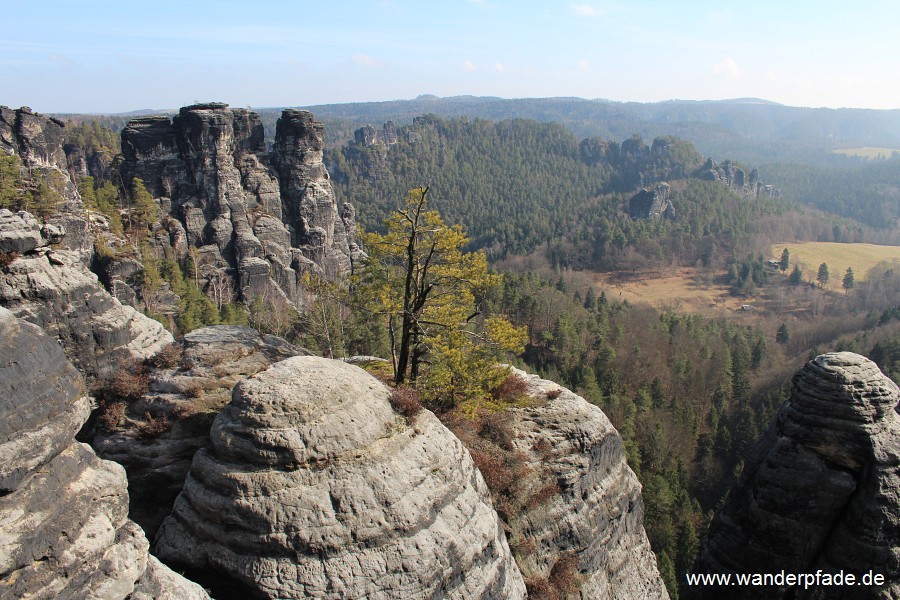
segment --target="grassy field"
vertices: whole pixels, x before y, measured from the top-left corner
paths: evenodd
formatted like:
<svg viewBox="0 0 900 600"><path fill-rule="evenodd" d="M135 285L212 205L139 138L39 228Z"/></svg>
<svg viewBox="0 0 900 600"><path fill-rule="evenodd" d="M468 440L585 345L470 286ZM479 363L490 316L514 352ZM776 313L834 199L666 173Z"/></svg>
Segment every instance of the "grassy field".
<svg viewBox="0 0 900 600"><path fill-rule="evenodd" d="M705 314L735 311L749 301L731 295L729 287L722 284L697 282L693 268L682 268L675 273L665 274L650 272L630 273L626 272L606 273L595 273L593 283L600 289L604 289L611 300L626 301L632 303L648 304L660 310L675 308L688 312Z"/></svg>
<svg viewBox="0 0 900 600"><path fill-rule="evenodd" d="M852 267L856 281L863 281L872 267L883 261L900 261L900 246L885 246L857 243L806 242L798 243L777 244L772 247L770 258L780 260L783 249L787 246L790 256L791 270L794 264L800 264L806 279L814 278L820 264L824 262L828 265L831 280L839 289L841 280L848 267Z"/></svg>
<svg viewBox="0 0 900 600"><path fill-rule="evenodd" d="M900 152L900 150L889 148L867 147L862 147L860 148L842 149L834 150L834 153L843 154L849 156L857 156L869 159L887 159L891 158L894 152Z"/></svg>

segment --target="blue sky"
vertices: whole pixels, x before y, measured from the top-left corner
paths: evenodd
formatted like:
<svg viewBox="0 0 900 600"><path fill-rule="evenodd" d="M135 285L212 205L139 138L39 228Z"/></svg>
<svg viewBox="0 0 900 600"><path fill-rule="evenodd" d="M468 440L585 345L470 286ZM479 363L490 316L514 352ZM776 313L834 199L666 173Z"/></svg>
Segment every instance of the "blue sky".
<svg viewBox="0 0 900 600"><path fill-rule="evenodd" d="M232 105L260 107L412 98L420 94L519 97L571 96L641 101L720 99L753 96L797 106L900 108L900 2L888 0L845 2L793 0L743 2L649 1L392 0L262 2L206 1L43 1L0 0L4 24L0 38L0 105L28 105L41 112L121 112L144 108L174 108L197 101L222 100Z"/></svg>

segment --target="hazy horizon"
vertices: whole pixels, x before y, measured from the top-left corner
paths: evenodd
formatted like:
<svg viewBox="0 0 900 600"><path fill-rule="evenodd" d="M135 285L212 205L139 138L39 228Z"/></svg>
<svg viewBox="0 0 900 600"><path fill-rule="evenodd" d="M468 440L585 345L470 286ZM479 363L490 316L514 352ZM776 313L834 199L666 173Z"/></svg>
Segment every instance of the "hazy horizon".
<svg viewBox="0 0 900 600"><path fill-rule="evenodd" d="M232 0L184 4L163 0L152 3L119 3L102 0L74 3L55 0L42 3L40 11L21 3L8 4L0 65L0 103L13 107L25 105L44 113L120 113L146 109L171 109L201 101L222 101L234 106L270 107L411 99L423 94L515 98L573 97L628 102L698 101L755 97L790 106L900 109L900 75L895 65L900 43L891 28L900 18L900 4L880 0L863 5L832 2L759 3L722 7L703 2L510 2L506 0L462 0L421 6L409 0L377 0L308 4L276 2L252 8Z"/></svg>

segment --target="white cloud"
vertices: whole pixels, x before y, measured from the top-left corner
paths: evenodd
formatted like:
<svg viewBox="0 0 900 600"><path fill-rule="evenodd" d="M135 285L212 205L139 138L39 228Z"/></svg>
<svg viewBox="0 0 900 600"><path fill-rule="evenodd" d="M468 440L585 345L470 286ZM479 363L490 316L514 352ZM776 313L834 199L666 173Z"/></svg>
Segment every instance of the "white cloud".
<svg viewBox="0 0 900 600"><path fill-rule="evenodd" d="M508 69L506 65L500 62L496 62L495 65L495 70L498 72L506 72Z"/></svg>
<svg viewBox="0 0 900 600"><path fill-rule="evenodd" d="M728 57L723 60L713 65L712 68L713 73L717 76L723 77L727 79L737 79L743 76L743 72L737 64L731 57Z"/></svg>
<svg viewBox="0 0 900 600"><path fill-rule="evenodd" d="M582 59L577 62L577 66L580 71L585 72L590 72L592 68L590 62L586 60Z"/></svg>
<svg viewBox="0 0 900 600"><path fill-rule="evenodd" d="M474 4L480 7L484 7L485 8L489 6L486 0L467 0L469 3Z"/></svg>
<svg viewBox="0 0 900 600"><path fill-rule="evenodd" d="M478 70L478 67L470 60L466 60L463 62L463 66L464 70L468 71L473 72Z"/></svg>
<svg viewBox="0 0 900 600"><path fill-rule="evenodd" d="M365 54L356 54L351 57L353 62L361 66L370 68L379 66L379 63L373 58Z"/></svg>
<svg viewBox="0 0 900 600"><path fill-rule="evenodd" d="M588 4L573 4L572 7L573 11L579 16L586 17L597 17L605 15L606 11Z"/></svg>

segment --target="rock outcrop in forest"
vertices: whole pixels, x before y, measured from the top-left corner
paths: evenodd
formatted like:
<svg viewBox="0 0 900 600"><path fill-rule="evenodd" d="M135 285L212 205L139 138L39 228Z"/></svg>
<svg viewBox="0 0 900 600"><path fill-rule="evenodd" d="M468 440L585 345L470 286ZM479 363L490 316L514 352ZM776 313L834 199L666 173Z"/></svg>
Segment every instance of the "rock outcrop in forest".
<svg viewBox="0 0 900 600"><path fill-rule="evenodd" d="M389 389L355 365L310 356L284 360L235 386L232 402L216 417L211 434L213 448L197 452L183 491L172 514L162 525L154 545L160 557L196 572L264 598L523 598L526 589L490 500L488 489L464 447L431 413L423 410L409 421L392 410Z"/></svg>
<svg viewBox="0 0 900 600"><path fill-rule="evenodd" d="M671 187L666 183L659 183L653 190L642 189L629 200L628 211L631 219L662 219L675 220L677 212L669 195Z"/></svg>
<svg viewBox="0 0 900 600"><path fill-rule="evenodd" d="M817 573L852 573L859 582L866 573L880 574L885 580L882 586L729 586L726 596L732 599L795 598L891 599L900 597L900 439L900 391L895 383L883 375L872 361L847 351L819 355L794 375L792 393L749 458L740 479L712 523L695 568L696 573ZM691 598L723 598L721 587L691 587Z"/></svg>
<svg viewBox="0 0 900 600"><path fill-rule="evenodd" d="M724 184L737 193L745 196L754 197L764 196L774 198L781 198L781 191L772 184L766 184L761 181L759 170L754 168L747 174L745 170L736 165L733 161L727 160L719 164L712 158L708 158L706 162L695 174L699 178Z"/></svg>
<svg viewBox="0 0 900 600"><path fill-rule="evenodd" d="M117 464L99 459L90 448L73 440L91 410L82 378L68 361L57 343L36 327L0 307L0 439L0 598L138 599L169 598L200 600L209 598L203 589L179 576L148 554L149 543L140 528L128 518L128 498L124 470Z"/></svg>
<svg viewBox="0 0 900 600"><path fill-rule="evenodd" d="M152 116L132 120L122 132L122 179L127 182L139 177L159 203L164 216L161 221L176 257L182 260L192 248L197 250L196 264L205 281L225 279L243 300L282 298L299 307L303 304L297 286L302 273L311 272L334 276L349 272L358 253L354 208L348 203L338 207L328 173L322 161L324 142L323 126L307 111L285 109L278 123L272 152L267 151L263 127L257 113L242 109L229 109L225 103L207 103L182 108L176 117Z"/></svg>

